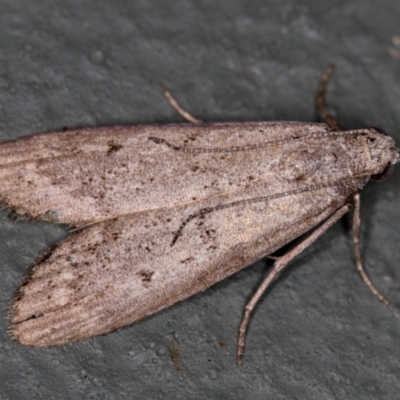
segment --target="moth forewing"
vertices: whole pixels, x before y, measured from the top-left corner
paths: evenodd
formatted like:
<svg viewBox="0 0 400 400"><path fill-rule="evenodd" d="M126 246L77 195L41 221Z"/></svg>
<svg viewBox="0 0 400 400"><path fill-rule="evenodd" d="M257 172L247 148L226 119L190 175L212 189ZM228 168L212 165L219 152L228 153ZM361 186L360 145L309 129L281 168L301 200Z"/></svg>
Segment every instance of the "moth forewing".
<svg viewBox="0 0 400 400"><path fill-rule="evenodd" d="M85 129L37 135L5 143L0 146L0 202L29 217L82 226L131 213L164 207L173 207L180 204L238 191L256 182L262 181L275 186L270 190L279 191L285 179L275 179L280 174L293 174L294 180L302 174L314 173L309 168L315 168L319 149L323 147L330 148L335 141L345 140L328 135L329 129L325 124L290 122L235 122L227 123L158 125ZM335 152L344 152L337 141ZM157 143L154 138L163 141Z"/></svg>
<svg viewBox="0 0 400 400"><path fill-rule="evenodd" d="M202 208L216 205L220 200L210 199L199 203L143 212L96 224L73 235L53 250L33 268L25 284L21 286L9 309L10 334L21 343L33 346L48 346L66 343L109 332L143 318L203 290L276 250L308 230L310 225L315 226L326 218L345 201L350 192L338 187L333 187L279 197L269 201L244 204L240 207L226 208L193 220L186 225L175 245L171 247L171 240L181 221ZM292 208L293 201L304 205L297 211Z"/></svg>

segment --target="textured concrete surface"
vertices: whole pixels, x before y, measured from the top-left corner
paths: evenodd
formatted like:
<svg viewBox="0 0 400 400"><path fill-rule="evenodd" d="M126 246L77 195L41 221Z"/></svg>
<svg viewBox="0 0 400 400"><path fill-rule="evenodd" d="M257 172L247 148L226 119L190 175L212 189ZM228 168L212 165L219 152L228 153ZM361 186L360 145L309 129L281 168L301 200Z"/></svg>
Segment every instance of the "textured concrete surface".
<svg viewBox="0 0 400 400"><path fill-rule="evenodd" d="M400 2L393 0L336 0L332 2L279 0L229 0L123 1L87 0L40 2L16 0L0 0L0 137L2 141L34 133L70 127L181 121L163 97L160 85L166 82L180 102L194 115L205 120L293 120L312 121L316 119L314 97L319 76L331 61L338 65L327 98L343 129L379 125L400 143ZM45 250L68 234L65 228L38 222L12 222L4 211L0 216L0 399L395 399L400 397L400 272L399 268L400 253L400 171L399 167L390 181L369 185L362 193L363 231L363 256L369 273L378 288L394 302L388 308L378 302L369 292L355 270L348 219L338 224L291 265L259 304L250 325L243 367L235 366L237 331L244 306L271 264L263 260L205 292L119 332L59 348L29 349L12 342L6 332L6 306L27 267Z"/></svg>

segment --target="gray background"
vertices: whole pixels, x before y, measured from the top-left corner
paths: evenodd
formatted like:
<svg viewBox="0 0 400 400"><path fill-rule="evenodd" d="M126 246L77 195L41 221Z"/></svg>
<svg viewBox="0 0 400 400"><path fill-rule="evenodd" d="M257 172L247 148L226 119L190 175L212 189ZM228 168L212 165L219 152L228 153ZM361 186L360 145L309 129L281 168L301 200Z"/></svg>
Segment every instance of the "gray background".
<svg viewBox="0 0 400 400"><path fill-rule="evenodd" d="M400 2L395 0L274 1L226 0L125 1L85 0L41 2L16 0L0 0L0 141L35 133L71 127L182 121L162 95L161 84L167 83L182 105L197 117L210 121L237 120L317 120L314 98L319 76L331 61L338 67L329 89L328 102L344 129L379 125L400 143ZM369 273L378 288L394 303L386 308L370 294L355 270L348 219L338 224L294 262L258 305L249 329L243 367L235 366L237 331L244 307L271 263L264 260L194 297L114 334L56 348L31 350L12 342L6 332L6 306L27 268L42 252L68 235L63 227L37 222L12 222L4 211L0 215L0 399L128 399L400 399L400 270L399 223L400 173L399 168L391 180L381 184L370 184L362 193L363 231L363 256Z"/></svg>

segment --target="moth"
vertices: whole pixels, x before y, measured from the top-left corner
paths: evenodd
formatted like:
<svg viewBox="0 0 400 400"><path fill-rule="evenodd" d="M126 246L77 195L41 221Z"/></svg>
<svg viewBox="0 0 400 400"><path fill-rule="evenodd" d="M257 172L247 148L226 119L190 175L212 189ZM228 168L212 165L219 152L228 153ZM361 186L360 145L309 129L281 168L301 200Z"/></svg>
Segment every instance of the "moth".
<svg viewBox="0 0 400 400"><path fill-rule="evenodd" d="M379 129L373 128L342 131L326 109L324 95L328 79L334 69L331 65L320 80L317 105L328 123L280 122L240 122L202 123L183 110L167 90L169 101L189 123L88 128L35 135L0 144L0 202L23 216L72 225L76 232L46 253L32 266L8 307L9 334L18 342L30 346L54 346L88 338L113 331L139 320L199 292L264 257L273 255L276 250L309 231L308 236L279 258L246 307L239 331L238 348L238 364L242 362L246 331L253 308L270 284L291 261L354 206L353 228L357 267L370 290L384 303L389 303L371 283L362 267L359 245L360 227L360 207L359 192L370 178L378 179L388 174L399 159L399 150L392 139Z"/></svg>

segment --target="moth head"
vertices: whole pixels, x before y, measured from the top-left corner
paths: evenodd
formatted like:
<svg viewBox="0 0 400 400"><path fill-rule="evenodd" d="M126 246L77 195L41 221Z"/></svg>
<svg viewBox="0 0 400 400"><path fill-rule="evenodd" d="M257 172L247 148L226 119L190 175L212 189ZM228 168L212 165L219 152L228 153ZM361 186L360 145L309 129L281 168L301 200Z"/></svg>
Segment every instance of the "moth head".
<svg viewBox="0 0 400 400"><path fill-rule="evenodd" d="M367 139L368 145L371 152L371 156L376 165L377 172L371 176L371 180L378 181L384 181L392 175L394 171L394 166L399 160L400 149L396 145L393 139L386 134L386 132L379 128L374 128L368 129Z"/></svg>

